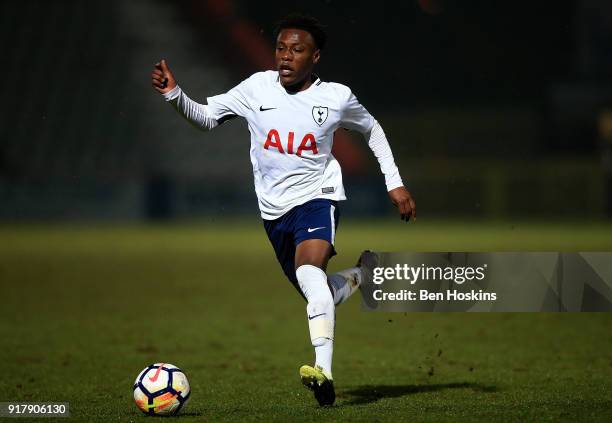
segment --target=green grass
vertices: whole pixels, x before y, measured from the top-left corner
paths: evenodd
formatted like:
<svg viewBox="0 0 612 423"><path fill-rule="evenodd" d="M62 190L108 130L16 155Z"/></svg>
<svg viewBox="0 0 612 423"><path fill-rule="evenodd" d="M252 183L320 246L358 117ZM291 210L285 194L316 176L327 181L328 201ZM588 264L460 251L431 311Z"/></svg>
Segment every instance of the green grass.
<svg viewBox="0 0 612 423"><path fill-rule="evenodd" d="M151 226L60 226L36 225L0 227L0 345L0 401L70 401L73 422L151 421L133 406L131 385L138 372L149 363L163 361L182 366L190 380L194 394L179 421L223 421L355 421L612 421L612 314L480 313L363 313L356 297L338 309L334 369L338 395L336 407L321 410L299 382L297 369L313 360L302 299L284 279L258 220ZM362 248L383 251L488 251L521 250L562 251L612 250L612 228L609 224L428 222L424 219L415 224L342 222L337 241L339 256L332 261L330 271L353 265Z"/></svg>

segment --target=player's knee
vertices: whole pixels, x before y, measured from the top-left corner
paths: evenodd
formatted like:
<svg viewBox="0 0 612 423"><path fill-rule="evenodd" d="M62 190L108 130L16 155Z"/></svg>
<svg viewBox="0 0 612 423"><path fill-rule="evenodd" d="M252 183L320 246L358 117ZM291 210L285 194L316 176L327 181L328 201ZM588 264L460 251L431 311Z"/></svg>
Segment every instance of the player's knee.
<svg viewBox="0 0 612 423"><path fill-rule="evenodd" d="M327 284L327 275L322 269L312 265L301 265L295 271L299 286L308 302L327 301L331 293Z"/></svg>
<svg viewBox="0 0 612 423"><path fill-rule="evenodd" d="M326 269L329 260L332 254L332 246L328 241L319 239L311 239L303 241L299 244L296 250L296 255L295 259L296 269L302 266L314 266L321 269Z"/></svg>

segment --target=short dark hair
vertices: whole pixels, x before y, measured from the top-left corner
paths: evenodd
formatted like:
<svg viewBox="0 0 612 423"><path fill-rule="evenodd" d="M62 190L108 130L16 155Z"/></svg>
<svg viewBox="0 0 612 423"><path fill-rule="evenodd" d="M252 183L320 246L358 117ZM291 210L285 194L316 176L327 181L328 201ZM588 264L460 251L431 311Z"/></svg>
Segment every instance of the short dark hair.
<svg viewBox="0 0 612 423"><path fill-rule="evenodd" d="M292 13L282 18L277 24L274 32L275 40L283 29L300 29L310 33L315 42L317 48L322 50L325 45L327 37L324 26L314 17L297 13Z"/></svg>

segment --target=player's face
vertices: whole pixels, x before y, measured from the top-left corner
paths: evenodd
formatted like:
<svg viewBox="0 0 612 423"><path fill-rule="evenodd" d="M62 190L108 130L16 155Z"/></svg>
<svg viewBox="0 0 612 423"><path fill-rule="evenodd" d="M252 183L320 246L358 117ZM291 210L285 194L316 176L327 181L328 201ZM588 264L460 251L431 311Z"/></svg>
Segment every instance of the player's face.
<svg viewBox="0 0 612 423"><path fill-rule="evenodd" d="M310 77L315 64L319 61L320 56L320 52L309 32L298 29L283 29L279 34L277 40L275 57L276 67L279 73L280 82L284 87L298 91L308 88L310 84Z"/></svg>

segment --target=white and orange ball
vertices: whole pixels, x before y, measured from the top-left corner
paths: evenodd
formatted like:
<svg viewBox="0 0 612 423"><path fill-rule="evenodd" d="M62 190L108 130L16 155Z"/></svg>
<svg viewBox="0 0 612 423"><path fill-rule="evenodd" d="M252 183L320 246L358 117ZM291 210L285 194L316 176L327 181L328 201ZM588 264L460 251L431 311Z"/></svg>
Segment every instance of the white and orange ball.
<svg viewBox="0 0 612 423"><path fill-rule="evenodd" d="M134 400L139 409L148 415L170 415L177 414L185 405L189 399L190 395L190 387L186 376L179 368L171 364L165 363L156 363L150 365L140 372L136 379L133 387L134 391Z"/></svg>

